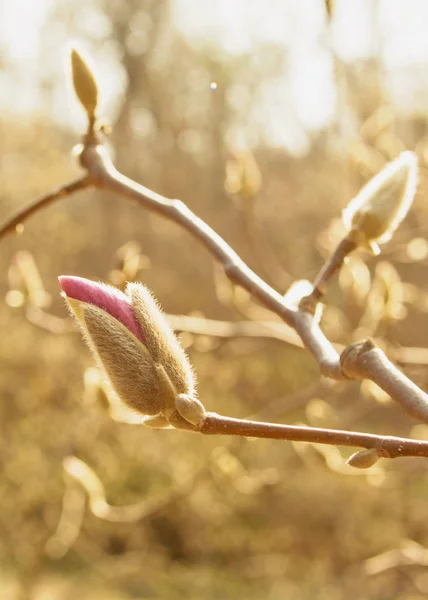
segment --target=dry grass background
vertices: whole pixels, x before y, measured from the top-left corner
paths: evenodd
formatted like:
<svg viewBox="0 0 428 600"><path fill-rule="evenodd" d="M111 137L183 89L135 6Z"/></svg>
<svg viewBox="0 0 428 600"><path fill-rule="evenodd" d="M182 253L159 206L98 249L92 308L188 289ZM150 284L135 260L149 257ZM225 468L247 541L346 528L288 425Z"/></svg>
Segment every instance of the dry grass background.
<svg viewBox="0 0 428 600"><path fill-rule="evenodd" d="M421 459L402 459L362 473L345 468L341 451L272 441L207 438L183 432L149 430L112 421L104 393L96 385L92 360L79 335L68 327L56 277L64 273L117 282L132 276L149 284L167 312L228 320L244 318L274 319L239 291L231 289L205 252L179 228L108 194L83 191L32 217L21 236L1 240L0 447L0 575L2 600L134 599L153 598L208 600L217 598L321 600L386 599L423 600L428 592L427 464ZM313 138L309 153L299 159L262 143L253 150L262 175L262 188L255 199L234 199L223 189L228 148L222 135L235 119L221 93L213 100L208 89L190 93L187 87L191 69L214 68L207 57L174 38L177 62L147 73L141 57L124 52L123 63L132 81L112 138L121 170L161 193L182 199L225 238L251 266L285 292L292 278L312 278L331 247L339 212L367 178L403 148L416 149L421 161L420 187L411 214L379 258L359 254L331 288L323 326L334 342L347 343L368 333L392 351L402 346L424 347L428 320L426 224L426 117L398 114L382 84L382 70L376 61L357 66L363 74L357 77L353 66L337 65L355 123L351 136L334 127ZM401 435L428 436L428 431L367 385L320 382L317 366L306 352L270 339L216 339L182 332L181 338L197 371L200 395L208 409L226 414ZM1 118L0 216L3 220L22 204L75 177L79 170L68 152L78 138L44 116L7 114ZM63 470L64 459L78 457L101 478L109 504L117 506L154 502L144 518L118 524L92 515L82 485ZM132 130L131 112L142 106L156 117L155 131L144 139ZM132 7L115 8L124 17L115 22L114 3L105 3L104 9L116 27L115 36L120 45ZM241 64L218 65L217 78L226 87L243 73ZM52 19L75 32L72 8L60 4ZM410 364L404 368L421 387L427 386L426 365ZM183 141L191 129L202 137L205 151L191 152ZM147 3L146 10L162 33L168 20ZM195 108L181 118L175 103ZM386 106L392 115L385 125L380 120ZM40 317L40 306L56 319ZM40 273L44 294L35 273Z"/></svg>

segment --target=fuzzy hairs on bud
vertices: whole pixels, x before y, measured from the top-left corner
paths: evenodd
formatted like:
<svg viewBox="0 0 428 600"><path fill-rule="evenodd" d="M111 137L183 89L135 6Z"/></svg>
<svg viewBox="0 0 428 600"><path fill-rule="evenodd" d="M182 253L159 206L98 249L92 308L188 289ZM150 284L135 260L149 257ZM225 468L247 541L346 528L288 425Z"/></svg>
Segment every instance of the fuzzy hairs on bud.
<svg viewBox="0 0 428 600"><path fill-rule="evenodd" d="M145 344L154 362L163 366L175 389L177 394L186 394L190 396L195 396L195 377L192 368L184 351L161 311L156 300L145 286L137 283L129 283L126 290L126 294L130 299L133 309L143 331Z"/></svg>
<svg viewBox="0 0 428 600"><path fill-rule="evenodd" d="M159 388L153 360L144 345L119 322L100 308L90 305L84 305L84 320L89 336L89 345L107 376L114 390L120 399L132 408L143 414L151 416L160 413L164 406L163 398L159 393Z"/></svg>

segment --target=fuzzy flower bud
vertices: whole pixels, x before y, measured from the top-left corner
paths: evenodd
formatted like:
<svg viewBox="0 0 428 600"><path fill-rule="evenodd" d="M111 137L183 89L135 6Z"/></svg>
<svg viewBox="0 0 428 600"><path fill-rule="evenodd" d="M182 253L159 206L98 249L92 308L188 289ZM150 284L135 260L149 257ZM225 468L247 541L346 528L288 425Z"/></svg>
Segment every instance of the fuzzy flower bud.
<svg viewBox="0 0 428 600"><path fill-rule="evenodd" d="M378 243L383 243L389 240L398 226L405 217L413 201L416 190L418 169L417 162L417 157L412 151L402 152L399 157L390 163L366 184L359 193L349 204L343 212L343 222L357 244L369 248L375 254L379 253Z"/></svg>
<svg viewBox="0 0 428 600"><path fill-rule="evenodd" d="M167 421L162 421L164 411L171 408L171 399L166 396L184 394L190 397L195 397L195 380L192 369L184 352L150 292L145 286L135 283L129 283L125 293L113 287L76 277L62 276L59 280L66 300L82 328L83 333L89 346L117 396L127 405L145 415L153 417L159 415L161 421L167 425ZM170 393L165 393L165 385L159 376L160 372L164 373L170 387Z"/></svg>

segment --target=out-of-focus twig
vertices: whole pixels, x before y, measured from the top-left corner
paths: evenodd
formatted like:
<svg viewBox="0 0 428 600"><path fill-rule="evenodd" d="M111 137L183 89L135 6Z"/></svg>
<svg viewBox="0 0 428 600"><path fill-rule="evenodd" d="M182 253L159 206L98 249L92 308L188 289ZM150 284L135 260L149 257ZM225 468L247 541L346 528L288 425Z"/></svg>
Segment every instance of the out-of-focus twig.
<svg viewBox="0 0 428 600"><path fill-rule="evenodd" d="M165 314L174 331L190 333L194 335L203 335L227 339L246 338L279 340L299 348L304 348L302 341L294 330L274 321L239 321L233 322L181 315ZM25 313L28 320L34 325L55 334L69 333L77 330L71 319L59 317L37 307L28 306ZM391 353L394 360L401 365L428 365L428 348L418 347L402 347L391 349ZM334 343L336 350L340 353L345 350L345 345Z"/></svg>
<svg viewBox="0 0 428 600"><path fill-rule="evenodd" d="M409 539L402 547L387 551L367 559L364 563L364 569L368 575L375 575L391 569L399 567L417 565L425 567L428 566L428 550L419 544Z"/></svg>
<svg viewBox="0 0 428 600"><path fill-rule="evenodd" d="M25 312L27 319L34 325L55 334L62 334L76 331L76 327L71 319L58 317L37 307L32 306L28 306Z"/></svg>
<svg viewBox="0 0 428 600"><path fill-rule="evenodd" d="M172 490L168 490L167 492L131 505L121 506L114 506L108 503L106 499L104 487L100 479L90 467L83 461L73 456L69 456L64 461L64 469L66 473L82 486L88 495L89 503L89 508L94 515L104 520L115 522L132 522L153 516L156 513L185 496L191 491L200 473L198 473L174 486Z"/></svg>
<svg viewBox="0 0 428 600"><path fill-rule="evenodd" d="M167 318L172 328L177 332L186 332L198 335L204 335L222 338L260 338L273 339L291 344L299 347L303 347L301 340L294 330L281 323L273 321L238 321L234 322L209 319L184 315L176 315L168 314Z"/></svg>
<svg viewBox="0 0 428 600"><path fill-rule="evenodd" d="M89 187L92 183L92 179L90 175L86 175L86 176L59 188L56 190L40 198L23 209L21 209L13 216L0 226L0 238L9 233L16 233L18 228L31 216L55 201L62 199L76 192Z"/></svg>
<svg viewBox="0 0 428 600"><path fill-rule="evenodd" d="M86 500L84 491L76 485L71 485L66 479L66 488L63 495L62 510L56 529L46 543L45 548L46 553L52 558L58 559L63 557L73 545L80 533L85 511Z"/></svg>
<svg viewBox="0 0 428 600"><path fill-rule="evenodd" d="M65 489L61 514L56 529L46 544L45 550L50 557L58 559L64 556L71 548L79 536L84 516L87 494L89 510L98 518L113 522L133 522L151 518L170 505L180 500L188 495L196 484L209 474L209 468L205 466L191 476L176 484L166 492L134 504L121 506L113 506L107 502L104 485L94 471L82 460L74 456L69 456L64 459L63 464L65 479Z"/></svg>

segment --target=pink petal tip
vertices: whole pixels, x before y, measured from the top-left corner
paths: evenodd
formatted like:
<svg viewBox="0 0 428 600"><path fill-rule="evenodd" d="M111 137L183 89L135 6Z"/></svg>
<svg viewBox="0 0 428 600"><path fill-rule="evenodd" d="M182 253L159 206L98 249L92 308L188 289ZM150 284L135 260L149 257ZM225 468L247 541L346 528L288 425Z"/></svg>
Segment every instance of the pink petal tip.
<svg viewBox="0 0 428 600"><path fill-rule="evenodd" d="M102 309L120 322L137 337L140 341L144 343L144 339L140 325L134 313L130 300L124 293L117 289L103 284L94 282L81 277L69 276L61 276L58 278L61 287L65 295L70 298L96 306Z"/></svg>

